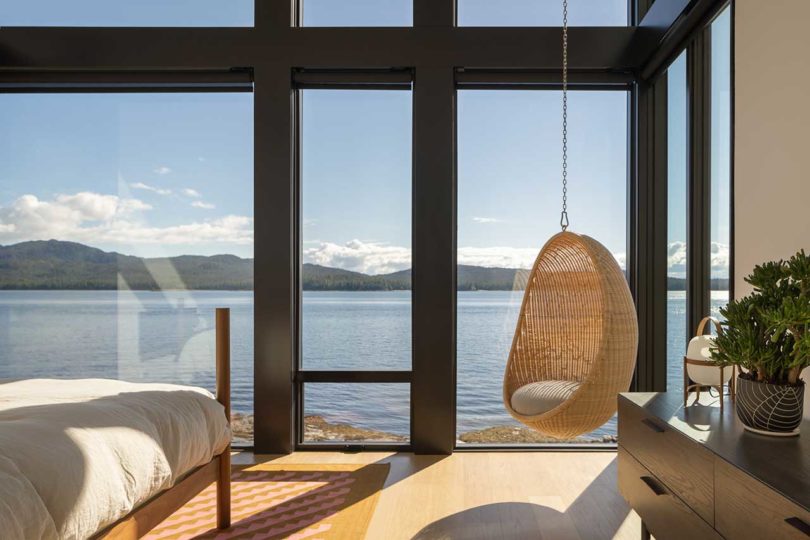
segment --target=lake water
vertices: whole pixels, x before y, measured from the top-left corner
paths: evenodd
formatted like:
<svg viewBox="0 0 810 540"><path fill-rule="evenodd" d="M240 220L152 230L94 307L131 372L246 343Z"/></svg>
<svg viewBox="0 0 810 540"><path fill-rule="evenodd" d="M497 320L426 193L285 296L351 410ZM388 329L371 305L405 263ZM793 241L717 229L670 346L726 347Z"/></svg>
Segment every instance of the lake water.
<svg viewBox="0 0 810 540"><path fill-rule="evenodd" d="M214 388L214 307L231 307L233 410L251 415L253 406L253 295L249 292L189 291L0 291L0 378L66 377L103 377L134 381L171 382ZM411 369L411 296L408 291L389 292L304 292L302 320L302 356L305 369ZM523 293L504 291L458 292L457 339L457 421L459 433L499 425L517 425L503 408L501 397L502 376ZM319 414L330 420L405 435L409 432L409 385L397 384L354 385L312 384L305 389L305 414ZM669 292L668 303L669 379L672 387L679 387L685 328L685 292ZM615 434L615 418L593 435ZM725 302L725 293L715 292L711 301L714 309Z"/></svg>

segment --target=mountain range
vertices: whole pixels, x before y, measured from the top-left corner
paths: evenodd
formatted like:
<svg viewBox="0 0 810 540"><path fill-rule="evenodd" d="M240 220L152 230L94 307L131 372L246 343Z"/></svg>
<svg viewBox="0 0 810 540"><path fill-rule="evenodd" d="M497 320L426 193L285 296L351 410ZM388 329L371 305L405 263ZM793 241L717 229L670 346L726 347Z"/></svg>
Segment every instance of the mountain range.
<svg viewBox="0 0 810 540"><path fill-rule="evenodd" d="M164 258L143 258L105 251L78 243L53 240L24 242L7 246L0 246L0 289L57 290L114 290L122 287L137 290L181 289L204 290L252 290L254 277L253 260L230 255L200 256L187 255ZM337 290L360 291L410 290L411 286L411 270L405 270L387 274L373 275L304 263L301 277L304 290L321 291ZM523 289L528 270L458 265L458 291ZM685 279L669 278L669 290L685 290ZM727 280L712 279L712 289L727 289Z"/></svg>

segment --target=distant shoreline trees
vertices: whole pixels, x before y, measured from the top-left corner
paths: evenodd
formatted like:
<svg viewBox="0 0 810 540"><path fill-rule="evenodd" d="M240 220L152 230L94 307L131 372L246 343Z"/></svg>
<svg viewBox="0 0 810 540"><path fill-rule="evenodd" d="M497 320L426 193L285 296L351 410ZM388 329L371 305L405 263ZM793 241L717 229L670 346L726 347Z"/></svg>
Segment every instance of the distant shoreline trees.
<svg viewBox="0 0 810 540"><path fill-rule="evenodd" d="M107 252L78 243L51 240L26 242L9 246L0 246L0 290L116 290L124 287L133 290L222 290L253 291L254 272L252 259L244 259L232 255L194 256L187 255L167 258L142 258ZM303 289L307 291L390 291L411 289L411 271L407 270L381 275L373 275L304 263L301 276ZM523 290L528 270L458 265L457 285L458 291L495 290ZM668 277L668 290L679 291L686 289L686 279ZM728 290L728 279L711 279L711 290Z"/></svg>

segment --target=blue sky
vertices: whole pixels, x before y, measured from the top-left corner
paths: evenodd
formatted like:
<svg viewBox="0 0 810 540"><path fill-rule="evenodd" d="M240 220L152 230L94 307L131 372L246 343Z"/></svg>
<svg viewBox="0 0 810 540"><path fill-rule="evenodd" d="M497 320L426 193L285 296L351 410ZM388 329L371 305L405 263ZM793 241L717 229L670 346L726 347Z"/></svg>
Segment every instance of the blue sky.
<svg viewBox="0 0 810 540"><path fill-rule="evenodd" d="M254 25L253 0L0 0L0 25L19 26L249 26ZM413 8L411 0L304 0L304 24L311 26L408 26L413 24ZM559 26L562 14L560 0L458 0L459 24L471 26ZM571 0L569 10L569 24L583 26L621 26L627 23L627 0Z"/></svg>
<svg viewBox="0 0 810 540"><path fill-rule="evenodd" d="M482 248L497 249L511 265L528 266L546 239L560 230L562 148L561 91L464 91L459 93L458 159L458 210L460 259L468 247L473 260L482 255ZM625 92L582 91L569 93L569 179L568 206L571 229L597 238L618 256L626 251L627 141L627 96Z"/></svg>
<svg viewBox="0 0 810 540"><path fill-rule="evenodd" d="M375 273L394 271L410 266L411 226L411 94L399 91L334 91L310 90L303 95L303 247L306 261ZM544 241L558 230L561 196L561 93L540 91L461 91L458 100L458 239L460 263L494 266L529 266ZM625 253L626 219L627 94L623 92L574 92L570 97L570 176L569 207L573 229L597 237L616 254Z"/></svg>
<svg viewBox="0 0 810 540"><path fill-rule="evenodd" d="M78 241L105 249L147 256L229 253L252 257L253 173L253 119L252 94L0 94L0 176L0 245L24 240L53 238Z"/></svg>
<svg viewBox="0 0 810 540"><path fill-rule="evenodd" d="M253 0L0 0L0 26L252 26L254 21L253 12Z"/></svg>
<svg viewBox="0 0 810 540"><path fill-rule="evenodd" d="M230 253L252 257L253 199L252 95L246 94L164 94L26 95L0 94L0 154L12 158L0 160L0 243L57 237L142 256ZM410 266L411 202L411 94L399 91L307 91L304 100L303 158L303 247L306 261L376 273L396 270ZM459 91L458 238L460 263L527 267L545 240L559 229L560 183L560 93L533 91ZM626 250L626 94L619 92L572 92L570 103L570 210L572 229L596 237L621 259ZM251 2L214 0L133 3L105 0L79 0L66 9L63 1L37 0L0 7L1 20L34 24L252 24ZM410 24L410 3L397 0L359 1L308 0L304 14L308 24ZM559 2L460 0L461 24L514 24L513 15L528 24L557 24ZM713 78L716 94L713 174L718 180L728 176L728 139L720 127L728 124L728 68ZM572 2L571 24L621 23L625 2ZM728 244L727 186L715 181L713 240ZM725 13L714 25L716 65L728 51L729 17ZM670 242L678 242L685 227L685 213L670 212ZM671 101L671 117L685 119L685 95L683 102ZM685 164L670 159L671 175L676 179L685 174ZM670 155L686 154L682 139L672 137ZM685 200L684 186L671 183L672 200Z"/></svg>
<svg viewBox="0 0 810 540"><path fill-rule="evenodd" d="M727 8L712 24L712 63L713 67L711 81L712 120L711 137L711 207L712 275L716 277L728 277L728 247L730 243L730 121L731 117L730 104L730 40L731 20L730 13ZM670 203L668 215L669 261L669 274L684 278L686 271L687 194L687 129L686 54L682 53L668 69L668 145L668 196Z"/></svg>

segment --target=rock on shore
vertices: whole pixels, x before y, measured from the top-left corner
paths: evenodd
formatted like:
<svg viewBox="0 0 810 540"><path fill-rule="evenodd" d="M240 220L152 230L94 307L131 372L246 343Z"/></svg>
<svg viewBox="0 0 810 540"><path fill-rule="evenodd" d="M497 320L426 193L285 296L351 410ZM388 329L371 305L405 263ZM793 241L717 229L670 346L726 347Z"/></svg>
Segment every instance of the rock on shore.
<svg viewBox="0 0 810 540"><path fill-rule="evenodd" d="M407 437L385 432L360 428L344 423L331 423L321 416L312 415L304 417L305 438L306 442L358 442L362 441L407 443ZM469 444L526 444L559 443L562 441L545 436L527 428L511 426L496 426L484 429L468 432L460 435L459 442ZM248 444L253 440L253 415L234 413L232 417L232 428L235 443ZM579 443L617 443L616 437L607 435L602 437L580 437L564 442Z"/></svg>
<svg viewBox="0 0 810 540"><path fill-rule="evenodd" d="M310 442L332 442L336 441L345 442L362 441L385 442L407 442L407 437L379 431L360 428L344 423L330 423L321 416L313 415L304 417L305 441ZM235 412L232 416L232 428L234 441L240 443L248 443L252 441L254 428L253 415L246 415Z"/></svg>

